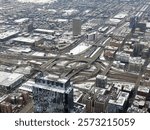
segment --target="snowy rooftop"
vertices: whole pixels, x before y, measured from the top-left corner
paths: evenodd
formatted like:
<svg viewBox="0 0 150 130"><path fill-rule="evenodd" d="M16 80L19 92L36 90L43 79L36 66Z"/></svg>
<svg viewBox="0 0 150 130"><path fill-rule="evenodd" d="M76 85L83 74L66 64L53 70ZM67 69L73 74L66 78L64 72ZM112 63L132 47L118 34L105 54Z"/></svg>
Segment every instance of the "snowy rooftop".
<svg viewBox="0 0 150 130"><path fill-rule="evenodd" d="M12 36L20 32L17 31L6 31L8 32L0 33L0 39L4 39L8 37Z"/></svg>
<svg viewBox="0 0 150 130"><path fill-rule="evenodd" d="M30 19L28 18L23 18L15 20L15 23L23 23L28 21Z"/></svg>
<svg viewBox="0 0 150 130"><path fill-rule="evenodd" d="M15 73L11 73L0 71L0 85L3 86L9 86L16 82L18 80L22 78L23 78L24 75L22 74Z"/></svg>
<svg viewBox="0 0 150 130"><path fill-rule="evenodd" d="M123 12L124 13L120 13L114 16L115 19L121 19L125 18L128 14Z"/></svg>

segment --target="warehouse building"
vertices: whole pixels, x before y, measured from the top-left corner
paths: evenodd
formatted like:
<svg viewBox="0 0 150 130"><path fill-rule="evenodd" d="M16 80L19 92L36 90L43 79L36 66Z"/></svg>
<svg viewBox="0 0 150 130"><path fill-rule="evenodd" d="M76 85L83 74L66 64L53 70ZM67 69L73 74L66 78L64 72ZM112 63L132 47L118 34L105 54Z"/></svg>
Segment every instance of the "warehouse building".
<svg viewBox="0 0 150 130"><path fill-rule="evenodd" d="M24 75L22 74L14 73L10 73L2 71L0 71L0 89L4 91L8 91L13 89L23 82Z"/></svg>
<svg viewBox="0 0 150 130"><path fill-rule="evenodd" d="M18 44L25 45L35 46L43 43L43 39L39 37L16 37L18 38L14 38L13 41L13 42Z"/></svg>
<svg viewBox="0 0 150 130"><path fill-rule="evenodd" d="M19 32L17 31L6 31L8 32L0 33L0 42L2 42L10 40L12 38L13 38L18 35Z"/></svg>
<svg viewBox="0 0 150 130"><path fill-rule="evenodd" d="M55 33L55 31L53 30L41 29L35 29L34 32L36 33L47 34L54 35Z"/></svg>

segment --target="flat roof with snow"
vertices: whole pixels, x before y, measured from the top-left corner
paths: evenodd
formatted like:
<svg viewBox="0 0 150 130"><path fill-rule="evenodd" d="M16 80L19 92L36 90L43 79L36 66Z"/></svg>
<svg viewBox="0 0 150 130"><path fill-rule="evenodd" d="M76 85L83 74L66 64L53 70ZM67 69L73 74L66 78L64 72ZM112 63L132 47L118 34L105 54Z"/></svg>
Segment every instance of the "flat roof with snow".
<svg viewBox="0 0 150 130"><path fill-rule="evenodd" d="M8 32L0 33L0 40L3 40L14 35L18 34L20 32L18 31L6 31Z"/></svg>
<svg viewBox="0 0 150 130"><path fill-rule="evenodd" d="M14 73L10 73L2 71L0 71L0 86L6 86L7 87L18 81L20 79L24 77L24 75L22 74Z"/></svg>
<svg viewBox="0 0 150 130"><path fill-rule="evenodd" d="M36 29L33 31L41 33L47 33L51 34L55 33L55 30L51 30L43 29Z"/></svg>
<svg viewBox="0 0 150 130"><path fill-rule="evenodd" d="M29 21L29 18L22 18L21 19L17 19L16 18L15 23L23 23Z"/></svg>
<svg viewBox="0 0 150 130"><path fill-rule="evenodd" d="M28 53L32 51L31 48L25 48L17 47L14 47L7 49L12 52L21 53Z"/></svg>
<svg viewBox="0 0 150 130"><path fill-rule="evenodd" d="M129 15L126 13L119 13L113 17L116 19L122 19L126 17L127 16Z"/></svg>
<svg viewBox="0 0 150 130"><path fill-rule="evenodd" d="M84 43L80 43L80 44L70 51L69 54L75 55L79 54L83 52L89 48L91 47L91 45Z"/></svg>
<svg viewBox="0 0 150 130"><path fill-rule="evenodd" d="M35 43L35 42L40 40L40 38L26 37L16 37L18 38L14 38L13 41L18 42L28 43L31 44Z"/></svg>
<svg viewBox="0 0 150 130"><path fill-rule="evenodd" d="M120 19L112 18L110 18L107 22L107 24L112 25L117 25L122 21Z"/></svg>

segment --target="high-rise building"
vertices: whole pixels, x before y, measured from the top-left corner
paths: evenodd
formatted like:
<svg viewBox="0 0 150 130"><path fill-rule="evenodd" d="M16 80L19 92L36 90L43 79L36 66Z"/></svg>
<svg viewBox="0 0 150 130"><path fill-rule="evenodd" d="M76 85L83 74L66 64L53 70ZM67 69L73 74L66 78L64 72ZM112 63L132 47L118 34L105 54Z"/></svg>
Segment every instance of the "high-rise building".
<svg viewBox="0 0 150 130"><path fill-rule="evenodd" d="M107 110L105 110L109 113L120 113L125 112L127 107L129 95L129 93L121 91L120 91L117 97L117 99L113 100L115 99L111 99L108 101Z"/></svg>
<svg viewBox="0 0 150 130"><path fill-rule="evenodd" d="M137 25L138 21L138 17L135 16L130 18L130 23L129 27L133 29L135 29Z"/></svg>
<svg viewBox="0 0 150 130"><path fill-rule="evenodd" d="M34 108L34 112L43 113L41 112L48 113L66 113L73 112L73 108L74 104L73 99L73 88L72 84L71 84L69 79L59 79L55 80L51 79L47 76L41 76L41 74L39 74L35 79L36 84L33 87L33 92Z"/></svg>
<svg viewBox="0 0 150 130"><path fill-rule="evenodd" d="M141 28L140 29L141 32L145 32L146 30L146 23L142 22L140 22L137 24L137 28Z"/></svg>
<svg viewBox="0 0 150 130"><path fill-rule="evenodd" d="M108 103L108 96L104 95L102 95L98 94L97 96L96 94L96 98L94 102L94 112L97 113L101 113L104 112L102 113L106 112L106 108Z"/></svg>
<svg viewBox="0 0 150 130"><path fill-rule="evenodd" d="M29 24L27 26L27 32L32 32L34 29L33 22L29 22Z"/></svg>
<svg viewBox="0 0 150 130"><path fill-rule="evenodd" d="M128 72L134 72L139 73L142 69L143 64L144 66L145 60L140 57L130 57L128 67Z"/></svg>
<svg viewBox="0 0 150 130"><path fill-rule="evenodd" d="M105 88L105 87L107 84L107 77L102 75L97 75L96 78L96 87L98 87Z"/></svg>
<svg viewBox="0 0 150 130"><path fill-rule="evenodd" d="M133 55L134 57L138 57L141 56L142 51L144 48L144 44L140 43L134 43L134 44L133 48L134 46L133 51Z"/></svg>
<svg viewBox="0 0 150 130"><path fill-rule="evenodd" d="M86 113L90 113L93 112L93 96L90 96L87 92L87 95L86 93L82 100L82 103L85 104L86 104Z"/></svg>
<svg viewBox="0 0 150 130"><path fill-rule="evenodd" d="M87 36L87 40L90 41L95 41L97 38L97 32L91 32L93 33L88 33Z"/></svg>
<svg viewBox="0 0 150 130"><path fill-rule="evenodd" d="M73 36L77 36L81 35L81 20L79 19L73 19Z"/></svg>

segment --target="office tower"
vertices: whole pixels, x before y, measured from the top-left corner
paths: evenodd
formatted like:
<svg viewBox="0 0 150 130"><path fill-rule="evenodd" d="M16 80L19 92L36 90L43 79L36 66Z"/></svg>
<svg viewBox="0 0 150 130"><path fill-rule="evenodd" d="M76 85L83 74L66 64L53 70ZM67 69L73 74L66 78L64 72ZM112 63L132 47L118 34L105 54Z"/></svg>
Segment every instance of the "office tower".
<svg viewBox="0 0 150 130"><path fill-rule="evenodd" d="M137 24L137 28L139 28L141 32L145 32L146 30L146 23L140 22Z"/></svg>
<svg viewBox="0 0 150 130"><path fill-rule="evenodd" d="M85 104L86 104L86 112L89 113L93 112L93 97L88 94L85 94L85 95L82 100L82 103Z"/></svg>
<svg viewBox="0 0 150 130"><path fill-rule="evenodd" d="M142 51L144 48L144 44L140 43L134 43L133 50L133 55L134 57L138 57L141 56Z"/></svg>
<svg viewBox="0 0 150 130"><path fill-rule="evenodd" d="M132 57L134 58L130 58L129 61L128 68L128 72L134 72L139 73L142 69L143 64L144 66L145 60L140 57Z"/></svg>
<svg viewBox="0 0 150 130"><path fill-rule="evenodd" d="M135 16L130 18L130 23L129 28L131 28L133 32L137 26L138 21L138 17Z"/></svg>
<svg viewBox="0 0 150 130"><path fill-rule="evenodd" d="M29 22L29 24L27 26L27 32L32 32L34 28L33 23L34 22Z"/></svg>
<svg viewBox="0 0 150 130"><path fill-rule="evenodd" d="M79 19L73 19L73 36L77 36L81 35L81 20Z"/></svg>
<svg viewBox="0 0 150 130"><path fill-rule="evenodd" d="M87 36L87 40L90 41L95 41L97 38L97 32L91 32L93 33L88 33Z"/></svg>
<svg viewBox="0 0 150 130"><path fill-rule="evenodd" d="M96 87L98 87L105 88L105 87L107 84L107 77L102 75L97 75L96 78Z"/></svg>
<svg viewBox="0 0 150 130"><path fill-rule="evenodd" d="M120 113L125 112L127 107L129 95L129 93L121 91L120 91L117 97L117 99L113 100L115 99L111 99L108 101L107 110L105 110L109 113Z"/></svg>
<svg viewBox="0 0 150 130"><path fill-rule="evenodd" d="M97 113L102 113L106 112L106 108L108 103L108 97L106 95L102 95L98 94L100 95L96 95L96 98L94 102L94 112Z"/></svg>
<svg viewBox="0 0 150 130"><path fill-rule="evenodd" d="M34 112L43 113L68 113L73 111L73 104L74 106L73 99L73 88L71 84L69 79L59 79L55 80L50 78L47 76L41 76L41 74L39 74L35 79L36 84L33 87L33 92L34 108Z"/></svg>

